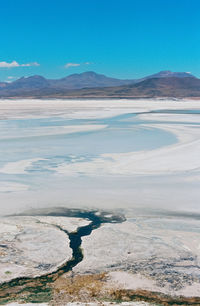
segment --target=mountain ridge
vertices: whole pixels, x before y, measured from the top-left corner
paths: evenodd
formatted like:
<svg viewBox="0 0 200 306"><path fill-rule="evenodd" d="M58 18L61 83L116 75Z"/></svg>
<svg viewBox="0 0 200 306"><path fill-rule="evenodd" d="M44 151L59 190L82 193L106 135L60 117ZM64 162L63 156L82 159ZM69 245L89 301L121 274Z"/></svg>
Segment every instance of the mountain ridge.
<svg viewBox="0 0 200 306"><path fill-rule="evenodd" d="M0 97L24 97L28 96L35 97L83 97L87 96L96 97L102 96L103 97L133 97L172 96L176 97L195 96L200 96L200 79L199 79L187 72L181 72L161 71L158 73L145 77L141 79L123 80L108 77L102 74L98 74L92 71L70 75L60 79L55 80L47 79L42 76L38 75L27 77L23 77L10 83L0 82Z"/></svg>

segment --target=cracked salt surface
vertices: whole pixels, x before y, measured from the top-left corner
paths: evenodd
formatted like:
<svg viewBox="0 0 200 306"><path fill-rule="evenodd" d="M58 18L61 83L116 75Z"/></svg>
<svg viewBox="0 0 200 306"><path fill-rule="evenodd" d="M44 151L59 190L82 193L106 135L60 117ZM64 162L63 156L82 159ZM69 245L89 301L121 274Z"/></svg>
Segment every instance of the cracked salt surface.
<svg viewBox="0 0 200 306"><path fill-rule="evenodd" d="M113 288L115 287L134 290L141 289L165 293L171 295L200 296L200 251L198 242L200 238L200 226L199 221L173 218L160 218L149 216L147 217L141 217L134 220L128 220L120 224L106 224L92 233L91 235L83 238L82 246L84 251L84 260L73 269L77 273L99 273L103 271L108 272L108 280L107 285Z"/></svg>
<svg viewBox="0 0 200 306"><path fill-rule="evenodd" d="M33 277L51 272L55 270L72 257L72 251L69 245L69 239L67 235L57 227L57 225L62 227L69 232L75 231L79 226L83 226L89 224L89 221L83 219L77 218L47 217L31 217L21 216L19 217L4 217L0 219L0 274L1 282L9 281L14 278L28 276Z"/></svg>

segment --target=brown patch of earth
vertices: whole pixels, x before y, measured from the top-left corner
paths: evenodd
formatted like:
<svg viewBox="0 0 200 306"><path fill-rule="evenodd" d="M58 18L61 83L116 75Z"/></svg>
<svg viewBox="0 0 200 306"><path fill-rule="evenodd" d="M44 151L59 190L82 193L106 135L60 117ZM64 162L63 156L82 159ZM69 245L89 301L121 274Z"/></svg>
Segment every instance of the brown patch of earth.
<svg viewBox="0 0 200 306"><path fill-rule="evenodd" d="M107 283L108 277L106 273L97 274L79 275L75 275L75 276L71 273L67 273L57 279L52 285L52 296L53 298L50 305L64 305L70 302L82 302L80 303L94 302L98 303L100 306L103 301L118 302L144 301L155 305L200 305L200 297L181 297L183 296L171 297L161 293L153 292L146 290L136 290L118 289L108 288Z"/></svg>

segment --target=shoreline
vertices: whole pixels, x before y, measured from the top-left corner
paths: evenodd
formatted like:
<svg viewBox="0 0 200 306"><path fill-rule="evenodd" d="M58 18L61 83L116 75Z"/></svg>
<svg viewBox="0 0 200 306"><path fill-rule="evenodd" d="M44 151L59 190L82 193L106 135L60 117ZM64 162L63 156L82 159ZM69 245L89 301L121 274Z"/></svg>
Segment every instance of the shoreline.
<svg viewBox="0 0 200 306"><path fill-rule="evenodd" d="M0 101L5 99L10 100L20 100L24 99L35 100L39 99L40 100L68 100L66 99L73 100L88 100L86 99L93 100L104 100L108 99L111 100L115 99L120 100L144 100L142 99L149 100L153 100L151 99L158 100L164 100L168 99L176 101L177 100L189 100L187 99L194 100L200 100L200 96L193 97L191 96L176 96L178 97L172 96L90 96L92 95L86 96L66 96L62 95L64 96L17 96L0 96Z"/></svg>

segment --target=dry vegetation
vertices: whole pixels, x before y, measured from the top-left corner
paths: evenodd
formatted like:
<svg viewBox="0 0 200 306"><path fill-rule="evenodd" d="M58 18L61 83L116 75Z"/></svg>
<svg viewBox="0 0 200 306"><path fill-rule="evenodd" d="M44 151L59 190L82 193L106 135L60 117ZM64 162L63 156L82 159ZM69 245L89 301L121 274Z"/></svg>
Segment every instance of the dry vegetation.
<svg viewBox="0 0 200 306"><path fill-rule="evenodd" d="M179 297L170 297L166 295L148 291L146 290L130 290L113 288L110 286L108 286L108 278L106 273L99 274L79 275L74 276L70 273L67 273L56 280L52 285L52 294L53 298L50 305L63 305L69 302L80 302L84 303L89 302L98 302L99 305L103 305L103 301L118 302L140 301L144 301L158 305L200 305L200 298L194 297L195 298Z"/></svg>

